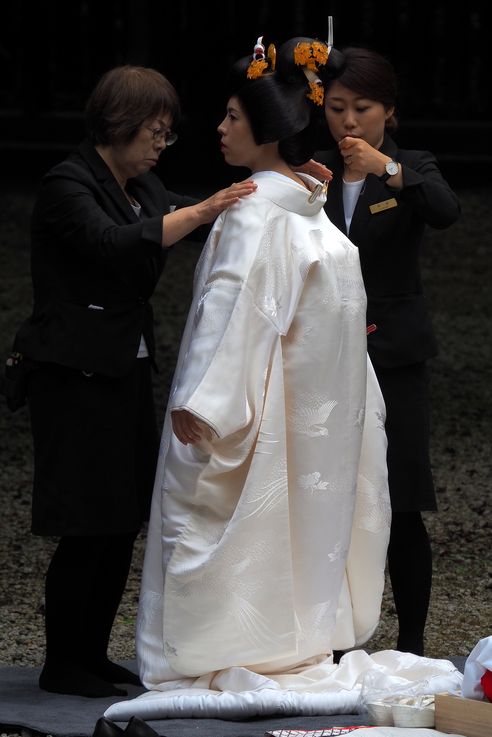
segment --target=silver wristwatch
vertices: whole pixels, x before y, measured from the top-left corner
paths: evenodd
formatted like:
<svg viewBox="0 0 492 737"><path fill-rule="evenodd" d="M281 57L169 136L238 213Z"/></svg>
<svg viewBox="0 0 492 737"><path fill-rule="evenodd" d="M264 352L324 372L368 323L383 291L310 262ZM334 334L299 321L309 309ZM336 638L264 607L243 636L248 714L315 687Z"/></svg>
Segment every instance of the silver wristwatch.
<svg viewBox="0 0 492 737"><path fill-rule="evenodd" d="M385 182L392 176L396 175L399 170L399 164L393 160L386 163L385 167L386 171L382 176L378 177L379 181Z"/></svg>

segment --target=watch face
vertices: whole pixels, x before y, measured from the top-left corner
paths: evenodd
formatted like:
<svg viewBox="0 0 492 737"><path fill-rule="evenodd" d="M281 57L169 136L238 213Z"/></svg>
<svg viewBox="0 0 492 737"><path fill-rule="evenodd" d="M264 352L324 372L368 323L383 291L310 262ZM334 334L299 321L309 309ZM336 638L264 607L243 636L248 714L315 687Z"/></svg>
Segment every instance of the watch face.
<svg viewBox="0 0 492 737"><path fill-rule="evenodd" d="M389 175L392 176L397 174L399 170L398 166L398 162L393 161L386 163L386 170Z"/></svg>

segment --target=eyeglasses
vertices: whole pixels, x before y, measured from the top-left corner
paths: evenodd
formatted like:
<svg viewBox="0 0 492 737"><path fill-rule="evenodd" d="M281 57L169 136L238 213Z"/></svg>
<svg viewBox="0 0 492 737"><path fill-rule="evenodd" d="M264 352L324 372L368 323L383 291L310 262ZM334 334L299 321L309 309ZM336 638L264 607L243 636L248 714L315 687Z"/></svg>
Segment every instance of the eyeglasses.
<svg viewBox="0 0 492 737"><path fill-rule="evenodd" d="M178 137L177 133L160 127L156 128L152 128L145 126L152 134L153 140L157 142L165 142L166 146L171 146L177 141Z"/></svg>

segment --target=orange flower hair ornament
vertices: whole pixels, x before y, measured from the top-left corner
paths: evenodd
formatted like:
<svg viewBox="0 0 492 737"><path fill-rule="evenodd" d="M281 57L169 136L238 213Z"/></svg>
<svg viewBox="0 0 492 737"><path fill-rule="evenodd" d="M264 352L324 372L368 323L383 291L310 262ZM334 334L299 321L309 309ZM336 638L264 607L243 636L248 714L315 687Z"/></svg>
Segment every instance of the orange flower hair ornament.
<svg viewBox="0 0 492 737"><path fill-rule="evenodd" d="M311 42L299 42L294 50L294 61L296 65L303 67L303 71L309 83L309 92L306 97L319 106L322 106L324 101L324 90L322 82L317 75L320 66L326 66L333 43L333 21L332 16L328 16L328 39L326 44L322 42L315 40Z"/></svg>
<svg viewBox="0 0 492 737"><path fill-rule="evenodd" d="M321 42L315 40L311 43L305 42L298 43L294 51L294 60L296 65L300 65L314 72L318 71L318 66L325 65L328 60L329 52L328 46Z"/></svg>
<svg viewBox="0 0 492 737"><path fill-rule="evenodd" d="M269 45L267 55L265 55L265 47L262 42L264 36L260 36L255 44L252 59L247 70L247 79L255 79L260 77L265 74L269 74L275 71L276 59L276 49L273 43Z"/></svg>
<svg viewBox="0 0 492 737"><path fill-rule="evenodd" d="M327 63L331 47L319 41L314 41L310 43L306 42L302 42L297 45L294 50L294 60L295 64L302 67L309 84L309 92L306 97L319 106L322 106L324 101L324 91L322 82L317 75L319 66L323 66Z"/></svg>

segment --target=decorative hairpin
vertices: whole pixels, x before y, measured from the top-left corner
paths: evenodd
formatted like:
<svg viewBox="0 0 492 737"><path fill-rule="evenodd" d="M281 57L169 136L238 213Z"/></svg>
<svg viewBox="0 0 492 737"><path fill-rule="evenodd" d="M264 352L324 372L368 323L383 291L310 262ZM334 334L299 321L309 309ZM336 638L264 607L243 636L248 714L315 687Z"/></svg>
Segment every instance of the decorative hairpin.
<svg viewBox="0 0 492 737"><path fill-rule="evenodd" d="M333 43L333 29L332 16L328 16L328 40L326 44L322 42L315 40L311 42L302 42L298 43L294 50L294 61L296 65L303 67L303 71L308 81L310 90L306 97L317 105L322 106L324 101L324 90L322 81L317 75L320 66L326 66Z"/></svg>
<svg viewBox="0 0 492 737"><path fill-rule="evenodd" d="M322 82L317 75L319 66L323 66L327 63L329 55L329 47L325 44L319 41L301 42L294 48L294 61L296 65L303 67L303 71L308 81L310 90L306 97L317 105L322 106L324 101L324 91Z"/></svg>
<svg viewBox="0 0 492 737"><path fill-rule="evenodd" d="M274 44L270 44L266 56L265 53L265 47L262 42L264 36L260 36L255 44L251 62L250 63L247 70L247 79L255 79L265 74L271 73L275 71L276 59L276 49Z"/></svg>
<svg viewBox="0 0 492 737"><path fill-rule="evenodd" d="M318 66L327 64L329 54L327 45L319 41L315 40L311 42L302 42L298 43L294 50L294 60L296 65L300 65L315 72L318 71Z"/></svg>
<svg viewBox="0 0 492 737"><path fill-rule="evenodd" d="M314 202L321 196L327 195L328 185L328 181L324 179L324 181L315 186L308 198L308 202L312 204Z"/></svg>
<svg viewBox="0 0 492 737"><path fill-rule="evenodd" d="M330 52L332 47L333 47L333 18L330 14L330 16L328 16L328 35L327 39L328 53Z"/></svg>

